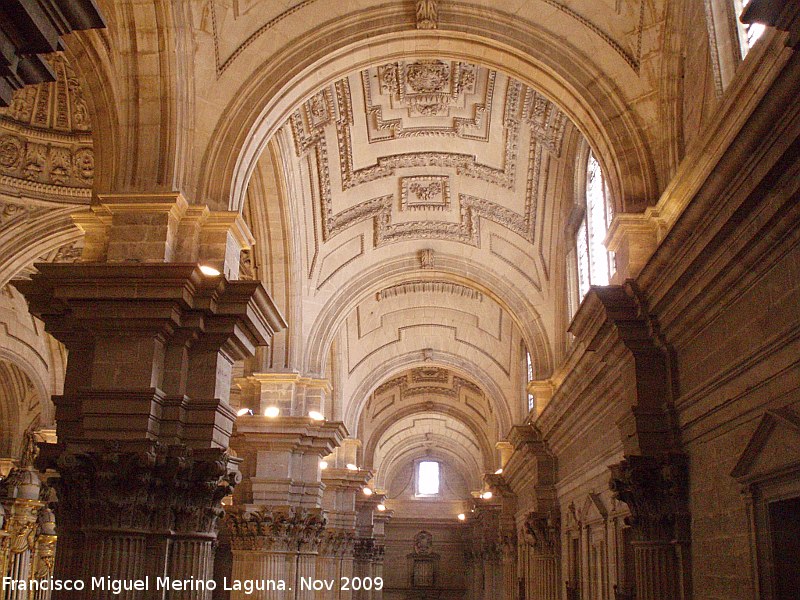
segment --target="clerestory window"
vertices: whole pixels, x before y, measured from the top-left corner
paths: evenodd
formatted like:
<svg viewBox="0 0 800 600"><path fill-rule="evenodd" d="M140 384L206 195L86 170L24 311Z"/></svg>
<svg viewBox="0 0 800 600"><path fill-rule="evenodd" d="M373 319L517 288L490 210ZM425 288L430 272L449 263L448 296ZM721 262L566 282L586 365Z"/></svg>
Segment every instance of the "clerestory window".
<svg viewBox="0 0 800 600"><path fill-rule="evenodd" d="M439 462L433 461L419 461L417 468L417 490L416 495L429 497L438 495L440 491L440 466Z"/></svg>
<svg viewBox="0 0 800 600"><path fill-rule="evenodd" d="M599 163L591 151L588 157L583 217L577 229L575 254L577 262L577 279L579 300L583 299L591 285L608 285L614 270L612 254L606 250L604 242L612 217L612 207L608 185Z"/></svg>

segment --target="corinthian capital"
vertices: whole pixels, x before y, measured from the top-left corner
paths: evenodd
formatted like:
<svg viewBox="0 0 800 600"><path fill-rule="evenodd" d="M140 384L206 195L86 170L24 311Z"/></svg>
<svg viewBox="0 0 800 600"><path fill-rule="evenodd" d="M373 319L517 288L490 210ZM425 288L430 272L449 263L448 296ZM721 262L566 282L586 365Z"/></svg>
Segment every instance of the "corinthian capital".
<svg viewBox="0 0 800 600"><path fill-rule="evenodd" d="M628 521L638 538L643 541L683 539L688 518L686 498L688 484L687 463L685 455L674 453L657 456L630 456L618 464L611 467L610 489L614 492L615 498L627 504L631 513Z"/></svg>

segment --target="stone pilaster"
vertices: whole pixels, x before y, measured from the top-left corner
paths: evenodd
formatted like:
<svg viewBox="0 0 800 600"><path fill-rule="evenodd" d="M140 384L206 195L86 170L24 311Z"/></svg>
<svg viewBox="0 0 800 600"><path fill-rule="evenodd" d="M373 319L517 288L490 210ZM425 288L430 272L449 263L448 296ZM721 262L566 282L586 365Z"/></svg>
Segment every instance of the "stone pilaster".
<svg viewBox="0 0 800 600"><path fill-rule="evenodd" d="M686 456L679 454L667 454L660 456L629 456L622 462L612 467L610 486L617 499L627 503L631 513L628 520L633 530L634 565L636 584L636 599L641 600L660 600L688 598L690 574L687 561L688 551L689 517L687 509L687 469Z"/></svg>
<svg viewBox="0 0 800 600"><path fill-rule="evenodd" d="M560 519L553 513L532 512L528 514L524 526L525 541L528 546L529 576L527 586L530 600L559 600L561 596L560 553L559 541L560 537Z"/></svg>

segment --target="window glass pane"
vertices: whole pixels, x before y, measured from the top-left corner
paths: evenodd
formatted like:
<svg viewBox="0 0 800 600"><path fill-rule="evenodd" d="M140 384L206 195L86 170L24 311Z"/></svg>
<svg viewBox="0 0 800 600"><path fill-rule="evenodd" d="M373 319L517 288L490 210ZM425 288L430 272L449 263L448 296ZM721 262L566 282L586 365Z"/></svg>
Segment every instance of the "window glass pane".
<svg viewBox="0 0 800 600"><path fill-rule="evenodd" d="M419 463L418 472L418 495L435 495L439 493L439 463L432 461L424 461Z"/></svg>
<svg viewBox="0 0 800 600"><path fill-rule="evenodd" d="M590 283L594 285L609 285L609 257L603 242L606 235L608 226L607 219L607 209L605 189L605 184L598 161L590 154L587 171L587 189L586 193L587 215L586 219L588 234Z"/></svg>
<svg viewBox="0 0 800 600"><path fill-rule="evenodd" d="M527 381L532 381L533 379L533 370L532 361L530 353L526 351L526 355L527 377Z"/></svg>
<svg viewBox="0 0 800 600"><path fill-rule="evenodd" d="M588 291L590 286L589 277L589 258L586 231L586 218L583 219L578 229L576 239L576 249L578 272L578 284L579 298L582 299Z"/></svg>

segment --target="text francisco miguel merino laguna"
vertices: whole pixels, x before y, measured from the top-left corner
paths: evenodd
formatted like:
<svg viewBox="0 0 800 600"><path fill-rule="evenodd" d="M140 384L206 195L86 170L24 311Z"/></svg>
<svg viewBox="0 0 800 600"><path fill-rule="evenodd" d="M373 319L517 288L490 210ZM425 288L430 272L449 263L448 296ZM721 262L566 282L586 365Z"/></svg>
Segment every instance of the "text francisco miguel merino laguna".
<svg viewBox="0 0 800 600"><path fill-rule="evenodd" d="M15 579L5 575L2 579L2 589L20 591L79 591L87 589L108 591L114 594L120 594L125 591L167 590L172 591L212 591L218 588L227 591L240 591L246 594L251 594L257 591L286 591L291 589L283 579L229 580L225 577L220 584L212 579L175 579L168 577L146 577L139 579L117 579L110 577L93 577L89 580L75 579ZM300 577L298 583L299 589L316 591L338 589L348 590L371 589L380 590L383 586L382 578L352 578L343 577L339 580L329 579L317 579L309 577Z"/></svg>

